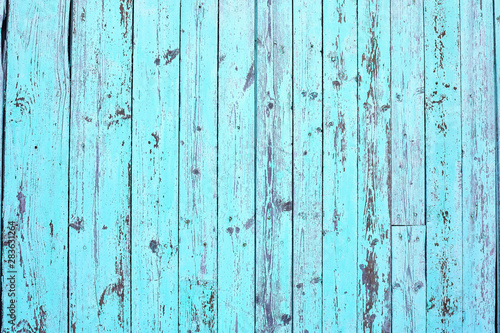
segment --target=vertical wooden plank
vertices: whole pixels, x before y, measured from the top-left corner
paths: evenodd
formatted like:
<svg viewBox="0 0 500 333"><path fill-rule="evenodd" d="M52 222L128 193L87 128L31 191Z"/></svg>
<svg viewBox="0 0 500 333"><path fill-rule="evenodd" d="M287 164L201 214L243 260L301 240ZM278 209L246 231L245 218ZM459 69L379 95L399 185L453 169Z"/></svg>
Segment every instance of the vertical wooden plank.
<svg viewBox="0 0 500 333"><path fill-rule="evenodd" d="M424 132L424 47L423 0L399 0L391 2L391 90L392 114L392 225L425 225L425 184L424 147L425 141Z"/></svg>
<svg viewBox="0 0 500 333"><path fill-rule="evenodd" d="M426 122L426 213L427 235L426 260L427 270L427 332L462 332L462 231L461 118L460 95L460 65L459 8L456 1L446 0L431 0L425 2L424 16L425 36L425 76Z"/></svg>
<svg viewBox="0 0 500 333"><path fill-rule="evenodd" d="M322 331L322 222L323 218L322 205L322 106L323 102L322 85L322 6L312 1L306 0L294 0L293 5L293 139L293 279L294 286L293 295L293 331Z"/></svg>
<svg viewBox="0 0 500 333"><path fill-rule="evenodd" d="M257 116L256 225L256 331L261 333L268 332L292 332L292 154L292 0L275 1L257 0L257 61L255 69L257 73Z"/></svg>
<svg viewBox="0 0 500 333"><path fill-rule="evenodd" d="M179 111L179 45L180 1L157 1L135 0L134 5L133 101L132 184L132 311L132 332L173 332L178 330L178 159Z"/></svg>
<svg viewBox="0 0 500 333"><path fill-rule="evenodd" d="M358 0L358 90L359 147L358 174L358 263L359 267L358 276L359 293L358 300L358 330L364 332L391 332L391 326L391 240L390 236L391 214L391 116L390 93L390 0Z"/></svg>
<svg viewBox="0 0 500 333"><path fill-rule="evenodd" d="M179 213L179 331L184 331L213 332L217 330L217 163L217 87L218 4L216 0L203 1L199 0L182 0L181 14L180 85L181 96L180 107L180 146Z"/></svg>
<svg viewBox="0 0 500 333"><path fill-rule="evenodd" d="M426 328L426 300L425 261L425 226L392 226L392 281L392 328L393 332L425 332Z"/></svg>
<svg viewBox="0 0 500 333"><path fill-rule="evenodd" d="M219 79L218 94L219 102L218 125L219 133L218 182L218 270L219 274L218 285L218 329L222 332L254 332L254 315L255 293L254 283L255 247L255 107L254 29L255 25L255 0L246 0L237 2L225 0L219 0Z"/></svg>
<svg viewBox="0 0 500 333"><path fill-rule="evenodd" d="M69 1L63 0L36 1L11 1L8 10L8 62L6 66L7 83L5 105L5 159L2 244L2 332L34 331L39 332L61 332L67 330L67 253L68 189L69 107L70 91L68 53Z"/></svg>
<svg viewBox="0 0 500 333"><path fill-rule="evenodd" d="M461 33L462 142L463 160L463 286L463 332L495 332L495 298L496 222L495 168L496 130L495 119L496 115L495 104L494 50L493 3L463 0L460 7Z"/></svg>
<svg viewBox="0 0 500 333"><path fill-rule="evenodd" d="M323 320L325 332L355 332L357 325L356 299L357 293L356 275L358 270L357 259L357 139L358 131L357 106L357 2L353 0L323 1L324 27L323 31L324 57L323 61L324 113L323 121L324 129L324 153L323 194L324 198L323 277L324 290L323 295Z"/></svg>
<svg viewBox="0 0 500 333"><path fill-rule="evenodd" d="M113 1L109 0L73 0L73 22L71 58L72 72L70 178L70 249L69 253L70 327L71 332L85 332L90 330L97 332L130 332L130 211L131 153L132 25L132 0Z"/></svg>
<svg viewBox="0 0 500 333"><path fill-rule="evenodd" d="M500 0L494 0L493 3L494 30L495 72L495 84L496 92L495 96L496 98L495 103L496 119L495 123L496 127L496 179L495 177L496 185L496 226L495 224L497 246L496 257L496 289L500 284L500 252L498 249L498 244L500 244L500 224L499 220L500 212L500 199L499 201L500 193L500 152L499 119L499 113L498 108L500 104L500 75L498 75L500 72ZM496 330L500 332L500 292L496 291Z"/></svg>

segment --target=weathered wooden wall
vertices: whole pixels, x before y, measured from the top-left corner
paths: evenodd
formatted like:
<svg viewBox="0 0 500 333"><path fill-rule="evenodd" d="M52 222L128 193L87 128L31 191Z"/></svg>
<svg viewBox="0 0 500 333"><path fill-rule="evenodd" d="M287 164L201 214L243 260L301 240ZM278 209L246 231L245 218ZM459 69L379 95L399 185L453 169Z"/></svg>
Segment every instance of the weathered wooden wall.
<svg viewBox="0 0 500 333"><path fill-rule="evenodd" d="M456 0L83 0L0 0L1 45L0 54L1 147L2 281L2 332L495 332L498 319L497 251L499 162L498 114L500 1Z"/></svg>

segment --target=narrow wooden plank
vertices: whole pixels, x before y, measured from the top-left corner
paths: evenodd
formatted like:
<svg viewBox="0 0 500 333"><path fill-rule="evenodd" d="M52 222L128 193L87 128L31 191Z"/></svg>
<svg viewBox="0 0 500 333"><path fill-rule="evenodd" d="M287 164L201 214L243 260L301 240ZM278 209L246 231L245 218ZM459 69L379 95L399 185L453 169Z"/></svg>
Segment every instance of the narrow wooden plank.
<svg viewBox="0 0 500 333"><path fill-rule="evenodd" d="M292 154L292 0L275 1L257 0L257 59L256 63L257 81L257 119L256 226L256 331L261 333L268 332L292 332Z"/></svg>
<svg viewBox="0 0 500 333"><path fill-rule="evenodd" d="M294 285L293 296L293 331L322 331L322 222L323 218L322 203L322 106L323 102L322 85L322 7L313 1L307 0L293 0L293 7L293 166L293 281Z"/></svg>
<svg viewBox="0 0 500 333"><path fill-rule="evenodd" d="M180 1L171 1L161 0L155 1L135 0L134 7L133 100L132 187L132 332L173 332L178 330L178 163L179 107L179 67Z"/></svg>
<svg viewBox="0 0 500 333"><path fill-rule="evenodd" d="M132 1L94 0L73 0L73 21L71 57L72 73L70 175L70 249L69 253L70 327L71 332L130 332L130 223L131 149L132 29Z"/></svg>
<svg viewBox="0 0 500 333"><path fill-rule="evenodd" d="M497 74L500 73L500 0L493 0L494 34L495 65L495 73L496 95L495 108L497 113L496 124L496 138L497 142L496 149L496 195L496 236L497 248L500 243L500 225L498 218L500 215L500 159L499 161L500 153L500 140L499 129L498 108L500 104L500 75ZM496 328L497 332L500 331L500 292L496 292L496 299L497 304L496 309ZM500 251L496 250L496 289L500 284Z"/></svg>
<svg viewBox="0 0 500 333"><path fill-rule="evenodd" d="M424 106L424 53L423 0L399 0L391 2L391 92L392 114L392 213L392 225L425 225L425 155Z"/></svg>
<svg viewBox="0 0 500 333"><path fill-rule="evenodd" d="M494 28L493 3L483 3L472 0L463 0L460 7L461 33L462 142L463 160L463 273L463 332L495 332L495 300L496 274L495 270L496 252L496 197L495 192L496 182L495 175L496 143L495 74L493 70L494 66Z"/></svg>
<svg viewBox="0 0 500 333"><path fill-rule="evenodd" d="M236 2L228 0L219 0L219 77L218 96L219 100L218 127L219 132L218 179L218 287L218 329L222 332L254 332L255 281L254 277L255 259L255 82L255 40L255 0L247 0Z"/></svg>
<svg viewBox="0 0 500 333"><path fill-rule="evenodd" d="M4 175L2 265L2 332L62 332L67 330L67 252L68 190L69 108L70 91L68 54L69 0L48 0L39 2L14 1L9 4L7 42L8 60L6 64L5 125L5 166ZM3 3L2 14L6 13Z"/></svg>
<svg viewBox="0 0 500 333"><path fill-rule="evenodd" d="M357 322L357 311L356 307L357 285L355 277L358 269L357 260L357 125L357 2L353 0L323 1L323 45L323 60L324 114L323 118L324 134L323 206L324 212L323 263L323 324L325 332L356 332Z"/></svg>
<svg viewBox="0 0 500 333"><path fill-rule="evenodd" d="M427 332L462 332L462 227L461 132L460 81L460 66L459 7L454 0L431 0L425 2L424 24L425 28L425 71L426 127L426 203L427 244L426 251L427 279Z"/></svg>
<svg viewBox="0 0 500 333"><path fill-rule="evenodd" d="M426 298L425 253L425 226L393 226L391 231L392 237L392 325L393 332L425 332L426 328Z"/></svg>
<svg viewBox="0 0 500 333"><path fill-rule="evenodd" d="M181 0L181 10L180 89L181 93L180 110L180 155L179 204L179 331L212 332L217 330L217 153L217 86L218 4L216 0L203 1L199 0Z"/></svg>
<svg viewBox="0 0 500 333"><path fill-rule="evenodd" d="M390 92L390 0L358 0L358 90L359 147L358 174L358 264L360 269L358 273L358 330L362 332L391 332L391 326L391 240L390 236L391 214L391 117Z"/></svg>

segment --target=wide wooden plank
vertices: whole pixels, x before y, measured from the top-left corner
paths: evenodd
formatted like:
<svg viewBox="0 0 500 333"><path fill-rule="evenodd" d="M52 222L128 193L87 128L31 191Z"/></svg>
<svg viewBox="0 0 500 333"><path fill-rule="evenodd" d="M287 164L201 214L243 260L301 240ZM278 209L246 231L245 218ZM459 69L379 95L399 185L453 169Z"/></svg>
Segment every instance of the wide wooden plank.
<svg viewBox="0 0 500 333"><path fill-rule="evenodd" d="M68 56L69 1L63 0L32 1L12 1L8 6L8 25L7 38L8 60L2 56L2 66L6 64L5 120L4 181L2 247L2 332L62 332L67 330L68 317L67 308L67 272L68 170L70 78ZM6 3L2 2L0 10L2 19L5 15Z"/></svg>
<svg viewBox="0 0 500 333"><path fill-rule="evenodd" d="M217 330L217 187L217 84L218 2L214 0L205 1L195 0L182 0L181 5L180 92L180 139L179 218L179 328L180 332L213 332Z"/></svg>
<svg viewBox="0 0 500 333"><path fill-rule="evenodd" d="M358 269L357 258L357 139L358 131L357 98L357 2L353 0L323 1L323 55L323 67L324 111L323 120L324 134L323 203L324 216L323 259L323 326L325 332L355 332L357 325L357 282L355 278Z"/></svg>
<svg viewBox="0 0 500 333"><path fill-rule="evenodd" d="M256 332L292 332L292 154L292 0L275 1L257 0L257 57L255 70L257 79L256 96L257 111L256 204Z"/></svg>
<svg viewBox="0 0 500 333"><path fill-rule="evenodd" d="M255 0L237 1L219 0L219 75L218 96L219 100L218 123L219 142L218 169L218 287L218 329L222 332L254 332L255 290L254 286L255 250L255 77L255 34Z"/></svg>
<svg viewBox="0 0 500 333"><path fill-rule="evenodd" d="M132 1L96 0L73 0L71 63L72 67L70 176L69 275L70 328L72 332L130 332L130 222L131 150L132 28Z"/></svg>
<svg viewBox="0 0 500 333"><path fill-rule="evenodd" d="M393 332L425 332L426 328L426 302L425 249L425 226L393 226L391 231L392 237L392 328Z"/></svg>
<svg viewBox="0 0 500 333"><path fill-rule="evenodd" d="M496 274L495 270L496 252L496 180L494 176L496 169L496 115L494 57L494 20L492 3L464 0L460 4L461 36L461 83L463 174L463 264L463 332L495 332L495 300Z"/></svg>
<svg viewBox="0 0 500 333"><path fill-rule="evenodd" d="M423 0L393 0L391 4L391 92L392 114L392 157L391 161L392 171L392 225L425 225L425 176L424 97L424 51Z"/></svg>
<svg viewBox="0 0 500 333"><path fill-rule="evenodd" d="M322 7L313 1L307 0L293 0L293 166L293 293L293 331L308 331L312 332L322 330L322 224L323 220L322 203L322 140L323 136L322 115L323 98L322 89Z"/></svg>
<svg viewBox="0 0 500 333"><path fill-rule="evenodd" d="M390 0L359 0L358 5L358 99L359 139L358 180L358 283L359 289L357 309L358 315L358 330L364 332L391 332L391 243L390 233L391 217L391 132L390 79Z"/></svg>
<svg viewBox="0 0 500 333"><path fill-rule="evenodd" d="M135 0L134 7L133 96L132 189L132 332L175 332L178 328L178 164L179 122L179 65L180 1L157 1Z"/></svg>
<svg viewBox="0 0 500 333"><path fill-rule="evenodd" d="M461 124L460 87L460 64L459 7L454 0L430 0L425 2L424 18L425 34L425 74L426 122L426 204L427 246L426 250L427 280L427 332L462 332L462 201Z"/></svg>

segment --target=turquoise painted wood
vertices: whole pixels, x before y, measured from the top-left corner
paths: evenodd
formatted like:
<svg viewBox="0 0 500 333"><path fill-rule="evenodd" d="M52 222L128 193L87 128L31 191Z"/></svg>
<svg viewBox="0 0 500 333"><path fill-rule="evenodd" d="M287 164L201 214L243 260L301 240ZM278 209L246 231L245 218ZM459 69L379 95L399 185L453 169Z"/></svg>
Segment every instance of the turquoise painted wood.
<svg viewBox="0 0 500 333"><path fill-rule="evenodd" d="M322 331L322 225L323 221L322 206L322 145L323 133L322 118L323 108L322 75L322 7L310 0L293 0L293 7L293 155L293 205L292 209L293 223L293 331Z"/></svg>
<svg viewBox="0 0 500 333"><path fill-rule="evenodd" d="M498 332L498 227L500 170L498 133L500 1L448 0L245 0L238 2L226 0L0 0L0 102L2 248L1 283L1 332L404 332Z"/></svg>
<svg viewBox="0 0 500 333"><path fill-rule="evenodd" d="M413 226L395 226L391 228L392 238L392 287L392 328L393 332L426 332L426 284L425 261L425 226Z"/></svg>
<svg viewBox="0 0 500 333"><path fill-rule="evenodd" d="M68 218L68 170L70 83L68 55L69 0L51 0L36 3L22 2L10 3L7 8L8 26L3 20L2 32L7 34L6 48L10 51L2 57L6 83L4 106L4 155L2 219L3 223L2 262L2 332L30 332L66 331L68 320L67 278L68 240L67 224ZM32 24L26 24L26 17L32 17ZM5 13L5 2L0 12Z"/></svg>
<svg viewBox="0 0 500 333"><path fill-rule="evenodd" d="M391 127L392 131L391 136L391 168L392 194L391 211L393 225L425 225L425 159L424 88L425 84L424 65L424 29L423 0L399 0L391 2L391 102L392 112Z"/></svg>
<svg viewBox="0 0 500 333"><path fill-rule="evenodd" d="M323 332L355 332L357 325L357 282L355 278L358 270L357 245L357 168L358 164L357 149L358 131L357 98L357 9L355 0L344 0L340 1L324 1L323 6L323 91L324 100L323 121L324 138L323 151L323 268Z"/></svg>
<svg viewBox="0 0 500 333"><path fill-rule="evenodd" d="M358 332L391 332L391 223L392 219L391 200L392 187L391 178L391 104L390 17L390 0L358 0L358 122L358 243L357 247L358 259L358 297L357 302Z"/></svg>
<svg viewBox="0 0 500 333"><path fill-rule="evenodd" d="M496 139L495 81L494 72L494 57L493 4L470 1L462 1L460 8L461 44L461 88L462 130L462 157L463 215L462 219L463 245L463 332L472 331L495 332L495 315L491 310L496 306L495 298L496 274L495 269L496 227L493 222L496 218L496 199L495 195L496 181L495 177Z"/></svg>
<svg viewBox="0 0 500 333"><path fill-rule="evenodd" d="M255 43L254 39L255 21L254 0L236 1L219 0L219 4L218 107L218 200L218 301L218 332L253 332L255 311L255 150Z"/></svg>
<svg viewBox="0 0 500 333"><path fill-rule="evenodd" d="M292 215L293 204L292 199L293 188L292 153L293 146L292 125L293 114L292 105L292 0L272 1L258 0L256 4L256 40L257 44L256 61L256 151L256 266L255 331L260 333L269 332L283 333L292 331L293 274Z"/></svg>
<svg viewBox="0 0 500 333"><path fill-rule="evenodd" d="M424 16L425 36L425 80L426 126L426 218L427 244L426 248L427 300L427 332L453 332L462 331L463 310L463 297L462 277L463 273L462 256L462 196L465 192L462 186L462 155L460 61L460 37L459 33L460 21L460 9L454 1L429 0L425 2Z"/></svg>
<svg viewBox="0 0 500 333"><path fill-rule="evenodd" d="M74 0L72 4L72 21L70 57L71 63L71 100L69 196L69 327L72 332L129 332L131 323L130 231L131 142L132 90L132 1L125 2L88 0Z"/></svg>
<svg viewBox="0 0 500 333"><path fill-rule="evenodd" d="M218 100L217 96L218 70L217 48L218 42L218 1L181 0L180 73L180 96L179 211L179 332L217 332L218 288L218 272L217 249L218 243L217 184L218 178L217 159L219 149L228 149L218 146Z"/></svg>
<svg viewBox="0 0 500 333"><path fill-rule="evenodd" d="M179 116L179 75L180 1L156 1L136 0L134 5L133 92L132 143L132 191L131 195L132 209L132 261L131 268L134 273L131 277L132 287L131 293L132 332L170 332L178 330L178 238Z"/></svg>

